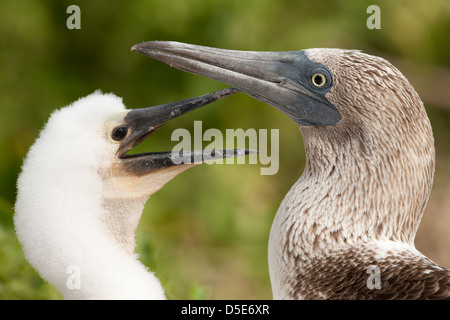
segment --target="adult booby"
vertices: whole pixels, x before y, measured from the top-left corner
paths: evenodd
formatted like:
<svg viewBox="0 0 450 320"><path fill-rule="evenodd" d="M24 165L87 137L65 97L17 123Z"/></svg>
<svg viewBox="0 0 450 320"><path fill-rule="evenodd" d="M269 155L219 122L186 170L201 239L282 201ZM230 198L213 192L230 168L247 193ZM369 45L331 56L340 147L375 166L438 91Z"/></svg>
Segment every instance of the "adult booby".
<svg viewBox="0 0 450 320"><path fill-rule="evenodd" d="M18 193L15 208L14 222L18 238L27 259L35 269L67 299L165 299L165 294L158 279L139 261L135 251L135 232L144 206L149 197L179 173L208 159L231 157L246 154L247 150L226 150L216 153L197 151L181 155L164 152L127 155L127 152L144 140L167 121L233 93L237 89L228 89L199 97L149 108L127 110L121 99L112 94L96 92L54 112L27 155L18 180ZM183 156L183 162L176 156Z"/></svg>
<svg viewBox="0 0 450 320"><path fill-rule="evenodd" d="M132 49L185 71L206 76L227 83L254 97L279 109L300 126L306 151L306 166L302 175L285 197L275 217L271 230L269 244L269 269L274 299L434 299L450 297L450 271L441 267L419 252L414 245L414 238L431 191L435 161L434 141L430 123L421 100L409 82L397 69L384 59L353 50L331 49L313 49L285 52L258 52L227 50L173 42L149 42L135 45Z"/></svg>

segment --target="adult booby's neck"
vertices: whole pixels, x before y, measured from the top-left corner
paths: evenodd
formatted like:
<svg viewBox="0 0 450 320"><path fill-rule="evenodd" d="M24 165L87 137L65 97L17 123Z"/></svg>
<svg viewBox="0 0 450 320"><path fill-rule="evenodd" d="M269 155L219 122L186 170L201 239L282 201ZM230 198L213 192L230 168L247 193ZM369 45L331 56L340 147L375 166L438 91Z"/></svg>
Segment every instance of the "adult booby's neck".
<svg viewBox="0 0 450 320"><path fill-rule="evenodd" d="M345 130L323 127L301 127L306 152L306 166L301 177L289 191L280 207L272 227L271 236L272 247L285 248L289 254L307 256L341 245L363 241L380 240L392 240L412 244L431 190L434 168L434 148L431 127L428 131L428 136L422 137L412 134L404 134L393 143L381 132L370 134L349 130L347 125Z"/></svg>

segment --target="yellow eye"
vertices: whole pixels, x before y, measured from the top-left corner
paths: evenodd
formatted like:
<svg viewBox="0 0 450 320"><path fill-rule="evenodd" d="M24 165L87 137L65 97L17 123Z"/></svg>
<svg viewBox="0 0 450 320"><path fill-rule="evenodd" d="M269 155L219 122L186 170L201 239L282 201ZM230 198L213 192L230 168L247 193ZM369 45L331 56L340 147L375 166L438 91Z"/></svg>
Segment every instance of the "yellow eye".
<svg viewBox="0 0 450 320"><path fill-rule="evenodd" d="M320 73L315 73L312 77L311 79L313 84L317 87L321 87L325 85L327 83L327 79L324 74Z"/></svg>

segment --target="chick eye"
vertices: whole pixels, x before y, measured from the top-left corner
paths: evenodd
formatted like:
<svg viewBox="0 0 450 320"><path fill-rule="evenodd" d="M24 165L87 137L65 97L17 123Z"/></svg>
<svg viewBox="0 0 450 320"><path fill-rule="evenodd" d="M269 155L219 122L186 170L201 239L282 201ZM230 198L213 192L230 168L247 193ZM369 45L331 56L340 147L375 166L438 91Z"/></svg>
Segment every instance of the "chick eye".
<svg viewBox="0 0 450 320"><path fill-rule="evenodd" d="M111 134L112 139L116 141L120 141L124 139L127 135L128 131L127 127L121 126L119 126L115 128L114 129L112 132L112 136Z"/></svg>
<svg viewBox="0 0 450 320"><path fill-rule="evenodd" d="M315 73L311 78L312 83L317 87L321 87L325 85L327 83L327 79L325 75L321 73Z"/></svg>

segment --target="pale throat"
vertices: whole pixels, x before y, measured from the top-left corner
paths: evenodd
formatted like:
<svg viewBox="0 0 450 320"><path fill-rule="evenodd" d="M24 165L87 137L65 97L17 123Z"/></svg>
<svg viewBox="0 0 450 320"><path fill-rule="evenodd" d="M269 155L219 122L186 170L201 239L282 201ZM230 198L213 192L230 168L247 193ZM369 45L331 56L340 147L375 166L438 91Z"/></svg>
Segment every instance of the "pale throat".
<svg viewBox="0 0 450 320"><path fill-rule="evenodd" d="M136 245L135 236L136 230L138 225L146 203L150 196L156 192L175 176L185 170L196 164L188 164L170 167L150 172L144 175L133 175L128 173L122 165L116 163L106 170L99 171L99 175L102 181L102 199L101 201L103 210L100 219L106 228L108 235L122 250L131 255L134 254Z"/></svg>
<svg viewBox="0 0 450 320"><path fill-rule="evenodd" d="M117 246L118 245L124 252L130 255L134 254L136 245L135 234L146 202L148 197L137 198L133 199L121 198L114 197L116 198L104 198L102 204L104 209L104 213L101 218L101 220L105 225L109 235Z"/></svg>
<svg viewBox="0 0 450 320"><path fill-rule="evenodd" d="M343 246L376 240L396 240L412 244L430 192L432 178L420 185L410 178L411 174L405 171L405 163L409 162L407 153L390 150L373 145L366 145L357 135L347 134L341 137L327 133L323 134L314 131L315 129L306 128L301 130L305 143L307 161L303 174L287 194L274 221L282 234L279 238L284 248L295 255L321 252L337 246ZM426 176L428 163L422 167L418 166L414 171L417 176Z"/></svg>

